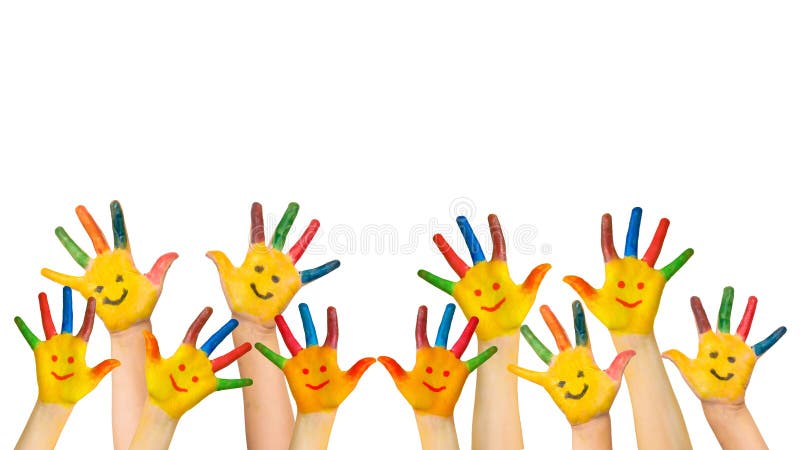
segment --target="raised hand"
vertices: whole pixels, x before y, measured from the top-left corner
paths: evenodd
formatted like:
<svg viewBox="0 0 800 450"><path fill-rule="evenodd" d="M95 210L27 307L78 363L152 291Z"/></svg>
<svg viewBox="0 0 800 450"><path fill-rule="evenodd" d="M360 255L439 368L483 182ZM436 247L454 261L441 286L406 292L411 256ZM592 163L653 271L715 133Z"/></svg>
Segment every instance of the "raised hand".
<svg viewBox="0 0 800 450"><path fill-rule="evenodd" d="M86 298L93 297L97 299L97 314L103 321L107 329L112 332L127 329L133 324L149 319L161 292L166 273L173 261L179 256L175 253L166 253L159 258L147 274L140 273L134 265L120 202L114 201L110 205L112 219L114 242L114 250L110 249L105 237L96 223L84 206L77 206L76 212L81 223L88 234L97 253L96 257L92 258L75 243L62 227L56 228L55 234L72 257L85 271L84 276L72 276L53 271L46 268L41 271L42 275L60 284L76 289Z"/></svg>
<svg viewBox="0 0 800 450"><path fill-rule="evenodd" d="M206 254L217 266L225 296L231 309L235 313L274 328L273 318L284 310L301 286L328 274L341 265L337 259L312 269L298 271L295 266L309 245L320 225L316 219L312 220L295 245L285 254L283 250L288 233L297 215L299 208L298 203L290 203L276 228L269 245L265 244L264 223L261 203L253 203L251 210L250 246L241 267L235 267L222 251L210 251Z"/></svg>
<svg viewBox="0 0 800 450"><path fill-rule="evenodd" d="M470 268L453 250L441 234L436 234L433 239L450 266L460 276L460 281L455 282L441 278L425 270L419 270L418 275L431 284L454 297L467 318L477 317L479 321L477 332L479 338L485 341L504 335L516 333L533 304L540 284L544 276L551 266L547 264L541 264L533 269L523 284L517 285L510 277L506 260L505 240L497 216L493 214L488 217L493 244L492 261L487 261L479 243L467 219L461 215L456 220L469 250L473 264Z"/></svg>
<svg viewBox="0 0 800 450"><path fill-rule="evenodd" d="M601 230L601 246L604 258L606 278L603 287L597 290L579 276L568 276L563 279L583 298L592 313L611 331L628 334L651 334L665 283L684 265L693 254L693 250L689 248L660 270L653 267L661 251L669 224L666 218L661 219L652 242L642 258L638 260L638 243L642 212L641 208L637 207L632 210L626 241L624 257L619 259L613 243L612 220L610 214L606 214L602 217Z"/></svg>
<svg viewBox="0 0 800 450"><path fill-rule="evenodd" d="M210 361L209 356L214 350L231 332L239 324L234 318L229 321L215 333L197 350L196 343L200 332L212 313L212 308L205 307L189 328L182 343L174 355L166 359L161 356L158 343L154 335L148 331L143 331L147 357L145 366L148 392L150 401L176 420L210 394L215 391L238 388L252 385L252 379L220 379L214 373L224 368L249 351L252 347L248 342L225 354Z"/></svg>
<svg viewBox="0 0 800 450"><path fill-rule="evenodd" d="M375 358L364 358L358 361L346 372L341 370L337 362L338 324L336 309L330 306L327 311L328 335L323 345L319 346L316 330L307 304L301 303L299 308L305 335L306 348L301 347L281 315L276 316L274 320L292 357L288 359L281 356L260 342L255 344L256 349L284 372L297 405L297 413L311 413L336 410L349 394L353 391L364 372L375 362Z"/></svg>
<svg viewBox="0 0 800 450"><path fill-rule="evenodd" d="M15 317L14 321L28 344L34 352L39 390L39 402L54 403L66 406L72 406L95 388L105 375L120 365L119 361L112 359L105 360L93 368L88 367L85 360L87 344L92 331L95 312L95 300L89 297L83 322L78 335L72 336L73 326L72 293L70 287L63 287L62 331L57 335L51 315L46 293L39 293L39 304L45 340L41 341L28 327L21 317Z"/></svg>
<svg viewBox="0 0 800 450"><path fill-rule="evenodd" d="M549 366L547 372L537 372L522 368L516 365L509 365L508 369L515 374L544 387L572 425L578 425L608 412L617 394L621 381L622 373L635 352L630 350L619 353L606 371L600 369L595 362L591 351L583 308L579 300L572 304L575 333L575 341L576 347L572 347L564 329L548 306L541 306L540 311L557 344L560 353L554 356L550 350L535 336L527 325L522 326L521 333L542 361Z"/></svg>
<svg viewBox="0 0 800 450"><path fill-rule="evenodd" d="M460 337L450 350L446 349L450 328L456 306L452 303L447 305L439 327L434 347L430 347L427 335L427 307L419 306L416 327L416 362L413 369L407 373L392 357L382 356L377 359L388 370L400 392L417 413L449 417L453 415L453 411L468 375L491 357L498 350L494 345L473 358L466 361L460 359L475 332L479 319L472 316Z"/></svg>
<svg viewBox="0 0 800 450"><path fill-rule="evenodd" d="M730 319L734 292L732 287L725 287L719 311L716 333L712 331L705 311L698 297L691 297L691 306L700 340L696 359L691 359L678 350L668 350L662 355L677 366L686 382L700 400L739 404L744 403L744 395L756 361L786 333L786 327L779 327L771 335L751 347L745 343L748 336L757 305L757 299L753 296L749 297L747 307L735 334L730 334Z"/></svg>

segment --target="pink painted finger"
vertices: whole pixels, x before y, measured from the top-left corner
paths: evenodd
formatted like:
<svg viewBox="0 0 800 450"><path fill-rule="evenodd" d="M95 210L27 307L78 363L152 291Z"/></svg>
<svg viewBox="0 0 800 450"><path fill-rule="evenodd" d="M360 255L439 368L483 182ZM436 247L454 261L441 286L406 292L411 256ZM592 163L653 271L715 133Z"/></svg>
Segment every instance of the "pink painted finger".
<svg viewBox="0 0 800 450"><path fill-rule="evenodd" d="M196 347L197 340L200 332L204 325L205 325L212 314L213 311L211 307L205 307L189 327L187 332L183 340L183 343Z"/></svg>
<svg viewBox="0 0 800 450"><path fill-rule="evenodd" d="M416 346L417 349L426 348L430 347L427 335L427 315L428 311L426 306L419 306L415 330Z"/></svg>
<svg viewBox="0 0 800 450"><path fill-rule="evenodd" d="M211 361L212 367L212 371L216 372L226 367L242 356L248 352L252 349L252 345L248 342L241 345L235 348L231 351L223 355L216 358Z"/></svg>
<svg viewBox="0 0 800 450"><path fill-rule="evenodd" d="M438 248L452 269L457 273L460 278L463 278L469 269L469 267L454 251L450 246L442 235L437 233L433 238Z"/></svg>
<svg viewBox="0 0 800 450"><path fill-rule="evenodd" d="M43 292L38 295L38 298L42 324L45 335L45 339L48 340L57 334L52 318L48 300L46 294Z"/></svg>
<svg viewBox="0 0 800 450"><path fill-rule="evenodd" d="M96 300L92 297L88 298L83 321L81 328L76 336L80 338L86 342L88 341L92 332L95 317L96 305Z"/></svg>
<svg viewBox="0 0 800 450"><path fill-rule="evenodd" d="M289 250L288 255L294 264L301 258L313 239L320 226L320 221L313 219L301 236L291 249Z"/></svg>
<svg viewBox="0 0 800 450"><path fill-rule="evenodd" d="M281 335L287 348L290 352L292 356L296 355L303 349L293 335L286 322L282 315L278 315L274 319Z"/></svg>
<svg viewBox="0 0 800 450"><path fill-rule="evenodd" d="M174 252L170 252L163 255L156 261L149 272L145 275L150 282L155 285L158 286L162 285L167 271L176 258L178 258L178 254Z"/></svg>
<svg viewBox="0 0 800 450"><path fill-rule="evenodd" d="M601 246L604 258L604 262L608 262L612 260L619 259L614 245L613 237L612 218L610 214L603 214L601 221Z"/></svg>
<svg viewBox="0 0 800 450"><path fill-rule="evenodd" d="M652 241L648 249L642 259L648 266L653 267L660 254L667 232L670 223L668 219L662 218L660 221Z"/></svg>
<svg viewBox="0 0 800 450"><path fill-rule="evenodd" d="M477 327L479 320L477 317L474 316L469 319L468 323L460 336L452 348L451 351L457 358L461 357L466 349Z"/></svg>
<svg viewBox="0 0 800 450"><path fill-rule="evenodd" d="M337 310L331 306L327 308L327 333L326 340L324 346L334 349L336 349L338 345L338 338L339 332Z"/></svg>
<svg viewBox="0 0 800 450"><path fill-rule="evenodd" d="M749 334L758 301L755 296L749 297L747 306L743 316L737 330L736 334L741 337L742 341L746 341Z"/></svg>
<svg viewBox="0 0 800 450"><path fill-rule="evenodd" d="M633 350L625 350L617 355L616 357L609 367L605 371L613 380L618 381L621 379L623 371L631 359L637 353Z"/></svg>

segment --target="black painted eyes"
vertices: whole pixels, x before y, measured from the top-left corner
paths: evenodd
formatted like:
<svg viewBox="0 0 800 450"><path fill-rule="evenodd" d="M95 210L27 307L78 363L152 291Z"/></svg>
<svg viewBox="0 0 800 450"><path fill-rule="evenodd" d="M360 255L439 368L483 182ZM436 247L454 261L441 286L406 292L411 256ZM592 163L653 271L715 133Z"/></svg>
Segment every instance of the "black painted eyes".
<svg viewBox="0 0 800 450"><path fill-rule="evenodd" d="M577 376L579 378L584 377L584 372L582 371L578 371Z"/></svg>
<svg viewBox="0 0 800 450"><path fill-rule="evenodd" d="M731 356L730 355L727 359L730 363L734 363L736 360L736 358Z"/></svg>
<svg viewBox="0 0 800 450"><path fill-rule="evenodd" d="M98 294L102 292L104 288L103 286L98 286L93 290Z"/></svg>
<svg viewBox="0 0 800 450"><path fill-rule="evenodd" d="M123 282L124 280L123 281L123 276L120 274L118 274L115 281L118 282Z"/></svg>
<svg viewBox="0 0 800 450"><path fill-rule="evenodd" d="M709 357L713 359L715 359L719 356L719 352L715 351L709 353ZM734 363L736 362L736 358L733 356L729 356L728 355L727 360L730 363Z"/></svg>
<svg viewBox="0 0 800 450"><path fill-rule="evenodd" d="M558 386L558 387L563 388L565 386L566 382L562 380L563 381L559 381Z"/></svg>
<svg viewBox="0 0 800 450"><path fill-rule="evenodd" d="M718 357L719 353L715 351L714 351L709 354L709 356L710 358L715 359Z"/></svg>
<svg viewBox="0 0 800 450"><path fill-rule="evenodd" d="M265 270L264 266L260 265L256 265L253 270L257 273L261 273ZM277 275L273 275L272 274L271 279L274 283L279 283L280 279Z"/></svg>
<svg viewBox="0 0 800 450"><path fill-rule="evenodd" d="M274 283L278 283L280 280L280 279L277 275L273 275L272 274L271 279Z"/></svg>
<svg viewBox="0 0 800 450"><path fill-rule="evenodd" d="M255 272L259 273L263 272L264 268L263 266L259 265L258 265L254 267Z"/></svg>

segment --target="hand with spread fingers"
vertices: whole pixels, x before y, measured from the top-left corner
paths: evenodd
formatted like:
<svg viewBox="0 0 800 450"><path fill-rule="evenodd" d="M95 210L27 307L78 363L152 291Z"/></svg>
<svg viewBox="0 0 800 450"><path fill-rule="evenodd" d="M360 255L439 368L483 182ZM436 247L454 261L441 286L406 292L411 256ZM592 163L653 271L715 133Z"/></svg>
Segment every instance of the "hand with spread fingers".
<svg viewBox="0 0 800 450"><path fill-rule="evenodd" d="M34 352L39 393L36 406L17 445L16 449L30 449L53 448L74 405L97 386L106 375L120 364L118 360L108 359L92 368L87 366L85 358L88 341L92 331L95 312L95 300L89 297L83 323L77 335L72 336L73 326L72 293L71 288L63 287L62 332L57 333L53 322L47 297L44 293L39 293L39 305L45 340L40 340L20 317L15 317L14 321L28 344Z"/></svg>
<svg viewBox="0 0 800 450"><path fill-rule="evenodd" d="M171 357L165 359L161 355L158 342L154 335L148 331L143 332L147 357L146 364L148 399L130 448L137 449L167 448L178 421L182 415L212 393L216 391L239 388L252 385L252 379L227 379L217 378L215 373L229 365L253 348L249 343L238 346L231 351L212 360L208 357L239 323L235 319L231 319L216 332L198 349L196 343L200 332L212 313L212 308L205 307L189 328L182 343Z"/></svg>
<svg viewBox="0 0 800 450"><path fill-rule="evenodd" d="M460 359L467 347L479 323L478 318L472 316L459 338L449 351L446 347L455 309L452 303L447 305L438 329L435 345L431 348L427 335L427 307L419 306L416 327L416 362L412 371L405 371L392 357L382 356L377 359L388 370L400 392L415 411L423 449L453 449L458 447L453 418L454 407L460 396L464 384L469 374L489 359L497 351L497 347L491 347L465 362Z"/></svg>
<svg viewBox="0 0 800 450"><path fill-rule="evenodd" d="M719 310L716 334L712 330L707 316L699 297L691 297L691 305L699 337L698 353L694 360L677 350L668 350L662 355L675 364L686 382L702 403L706 416L723 448L737 448L748 449L767 448L757 428L744 403L744 396L756 361L786 333L786 327L780 327L767 337L753 346L748 346L745 342L749 334L757 303L757 297L751 296L735 334L730 334L730 321L734 292L732 286L723 289L722 301Z"/></svg>
<svg viewBox="0 0 800 450"><path fill-rule="evenodd" d="M600 416L607 415L619 389L623 372L629 361L636 354L631 349L618 354L608 369L602 370L597 365L592 354L583 309L580 302L576 301L572 304L576 347L572 347L564 329L548 306L541 306L540 311L557 344L560 353L554 356L526 325L522 327L521 333L536 353L549 367L546 372L536 372L513 365L509 365L509 370L513 373L545 388L572 425L580 425Z"/></svg>
<svg viewBox="0 0 800 450"><path fill-rule="evenodd" d="M376 360L370 357L362 358L346 371L341 370L338 364L337 351L339 331L336 309L332 306L327 309L328 334L323 346L319 345L316 330L307 304L301 302L299 309L304 329L306 348L301 347L281 315L275 316L275 322L292 357L287 359L270 349L262 343L256 343L256 349L284 373L297 405L297 420L289 449L326 448L337 409L355 388L364 373Z"/></svg>

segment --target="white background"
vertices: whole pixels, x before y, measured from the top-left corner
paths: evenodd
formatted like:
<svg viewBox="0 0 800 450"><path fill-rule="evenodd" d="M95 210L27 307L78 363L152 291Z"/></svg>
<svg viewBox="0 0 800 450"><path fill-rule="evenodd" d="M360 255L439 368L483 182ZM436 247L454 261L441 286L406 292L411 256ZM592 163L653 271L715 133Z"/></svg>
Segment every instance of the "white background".
<svg viewBox="0 0 800 450"><path fill-rule="evenodd" d="M653 6L634 2L368 2L189 2L90 3L4 2L0 9L0 186L4 213L0 226L3 295L0 331L5 350L0 448L12 447L36 398L34 360L11 320L20 314L41 335L35 298L39 290L51 294L54 315L60 315L58 286L38 275L43 266L78 275L79 270L52 233L61 224L88 251L92 249L72 209L84 203L109 234L108 202L116 198L123 204L135 259L143 272L165 251L179 252L152 320L165 354L174 349L201 306L212 305L216 310L205 336L229 316L214 267L203 253L221 248L238 263L246 252L250 203L259 200L275 221L290 200L302 204L293 237L315 216L323 228L299 267L308 268L337 257L343 267L299 292L287 313L290 325L300 331L296 303L308 301L323 334L324 306L337 305L341 322L340 361L346 367L364 355L391 355L410 368L414 355L413 322L418 304L430 305L432 331L448 298L415 276L419 267L454 278L429 238L440 230L466 254L454 226L454 213L467 213L479 229L490 211L498 214L507 233L511 271L519 282L539 262L553 263L537 298L566 322L574 293L560 278L579 273L595 284L603 281L598 223L603 212L614 214L617 242L622 244L630 207L644 207L641 248L645 249L660 216L673 220L660 265L691 245L697 253L666 287L655 330L661 346L695 354L696 337L688 296L700 295L714 321L723 286L735 286L734 327L750 294L761 300L750 338L752 344L783 324L788 335L758 363L746 400L765 438L775 448L790 447L797 401L797 256L800 252L797 165L800 80L798 10L795 2L671 2ZM329 448L418 448L414 416L381 366L374 366L339 410ZM181 419L172 448L245 448L239 392L214 393ZM524 437L529 448L570 448L570 427L543 389L523 380L519 390ZM110 448L110 379L76 406L61 437L59 448ZM717 447L695 398L672 365L667 368L696 449ZM611 410L616 448L635 447L629 401L624 386ZM455 413L461 446L469 449L474 380L469 379ZM614 356L607 331L590 315L589 327L597 360L604 367ZM88 352L91 364L108 356L108 336L99 321ZM396 249L365 238L375 228L396 236ZM535 308L526 322L548 343L553 342ZM544 370L531 349L521 347L521 365ZM458 314L452 329L460 331L466 321ZM220 375L235 377L235 364ZM76 318L84 304L77 296Z"/></svg>

